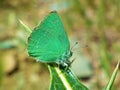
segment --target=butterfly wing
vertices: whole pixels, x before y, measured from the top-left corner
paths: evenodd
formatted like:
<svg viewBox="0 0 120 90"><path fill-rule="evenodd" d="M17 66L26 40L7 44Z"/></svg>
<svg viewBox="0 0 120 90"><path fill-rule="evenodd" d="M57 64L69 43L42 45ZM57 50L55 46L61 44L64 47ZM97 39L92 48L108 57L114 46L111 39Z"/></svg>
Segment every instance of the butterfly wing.
<svg viewBox="0 0 120 90"><path fill-rule="evenodd" d="M58 12L51 12L41 23L39 26L34 29L30 36L28 43L28 52L30 56L34 57L38 60L44 62L56 62L59 57L65 52L69 51L70 49L70 45L65 31L61 20L57 13Z"/></svg>

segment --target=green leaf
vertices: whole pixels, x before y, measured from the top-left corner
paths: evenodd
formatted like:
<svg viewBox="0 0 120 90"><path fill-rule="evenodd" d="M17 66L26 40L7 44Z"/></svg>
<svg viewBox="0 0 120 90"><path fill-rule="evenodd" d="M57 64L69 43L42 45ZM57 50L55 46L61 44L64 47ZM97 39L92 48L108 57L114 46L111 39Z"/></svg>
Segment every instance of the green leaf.
<svg viewBox="0 0 120 90"><path fill-rule="evenodd" d="M114 82L119 69L119 61L118 63L110 79L110 80L105 88L105 89L102 90L111 90Z"/></svg>
<svg viewBox="0 0 120 90"><path fill-rule="evenodd" d="M48 65L48 66L50 73L51 79L51 83L50 90L88 90L88 88L84 86L84 85L79 82L79 81L73 73L71 69L68 70L70 71L67 71L59 69L59 67L52 66Z"/></svg>

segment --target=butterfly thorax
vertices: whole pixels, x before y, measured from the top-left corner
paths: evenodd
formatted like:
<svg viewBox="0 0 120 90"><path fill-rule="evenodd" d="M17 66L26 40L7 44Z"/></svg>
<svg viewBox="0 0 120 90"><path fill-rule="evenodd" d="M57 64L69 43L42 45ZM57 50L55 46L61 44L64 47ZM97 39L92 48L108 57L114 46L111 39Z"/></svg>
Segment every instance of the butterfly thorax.
<svg viewBox="0 0 120 90"><path fill-rule="evenodd" d="M69 59L72 55L72 52L70 51L68 52L62 53L64 54L60 57L59 58L57 63L61 68L65 69L69 67L70 67L71 63L69 60Z"/></svg>

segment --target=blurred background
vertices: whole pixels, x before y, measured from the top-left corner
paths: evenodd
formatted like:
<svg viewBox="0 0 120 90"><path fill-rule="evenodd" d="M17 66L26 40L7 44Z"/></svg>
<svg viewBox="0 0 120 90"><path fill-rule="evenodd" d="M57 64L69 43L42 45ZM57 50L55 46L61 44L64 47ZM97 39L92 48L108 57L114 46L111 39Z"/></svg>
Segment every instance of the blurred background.
<svg viewBox="0 0 120 90"><path fill-rule="evenodd" d="M21 20L32 29L51 11L56 10L60 15L70 41L71 47L73 46L75 47L71 50L74 54L70 60L75 59L72 65L73 72L77 75L81 82L85 85L91 90L100 90L106 85L109 80L112 73L116 65L120 58L120 4L120 0L9 0L0 0L0 90L48 90L50 81L49 72L45 64L36 62L33 58L29 57L27 53L27 39L29 36L29 34L20 23L19 20ZM113 90L120 90L120 74L118 73L115 81ZM76 42L80 43L74 46Z"/></svg>

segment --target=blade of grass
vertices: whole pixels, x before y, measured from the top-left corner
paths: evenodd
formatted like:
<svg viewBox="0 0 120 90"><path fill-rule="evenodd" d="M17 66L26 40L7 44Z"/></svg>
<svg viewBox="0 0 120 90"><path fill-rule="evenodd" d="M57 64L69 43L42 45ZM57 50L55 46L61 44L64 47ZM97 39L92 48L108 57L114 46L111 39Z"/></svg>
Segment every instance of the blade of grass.
<svg viewBox="0 0 120 90"><path fill-rule="evenodd" d="M100 6L98 8L97 12L97 16L96 20L97 20L98 31L100 35L101 41L101 45L102 46L98 47L98 51L100 51L100 55L99 53L100 57L100 59L101 61L100 60L102 67L103 65L103 69L105 70L107 76L110 78L110 66L111 68L110 63L111 58L109 53L108 50L108 44L105 34L104 29L105 31L106 21L106 17L105 19L106 13L106 1L105 0L101 0L100 2Z"/></svg>
<svg viewBox="0 0 120 90"><path fill-rule="evenodd" d="M3 76L3 64L1 58L0 60L0 85L1 87Z"/></svg>
<svg viewBox="0 0 120 90"><path fill-rule="evenodd" d="M33 32L32 31L30 28L31 27L29 27L24 23L23 22L23 21L19 19L19 21L21 24L21 26L22 24L25 29L29 34Z"/></svg>
<svg viewBox="0 0 120 90"><path fill-rule="evenodd" d="M111 90L112 87L116 77L119 69L119 61L118 63L110 79L110 80L107 85L105 89L103 90Z"/></svg>

